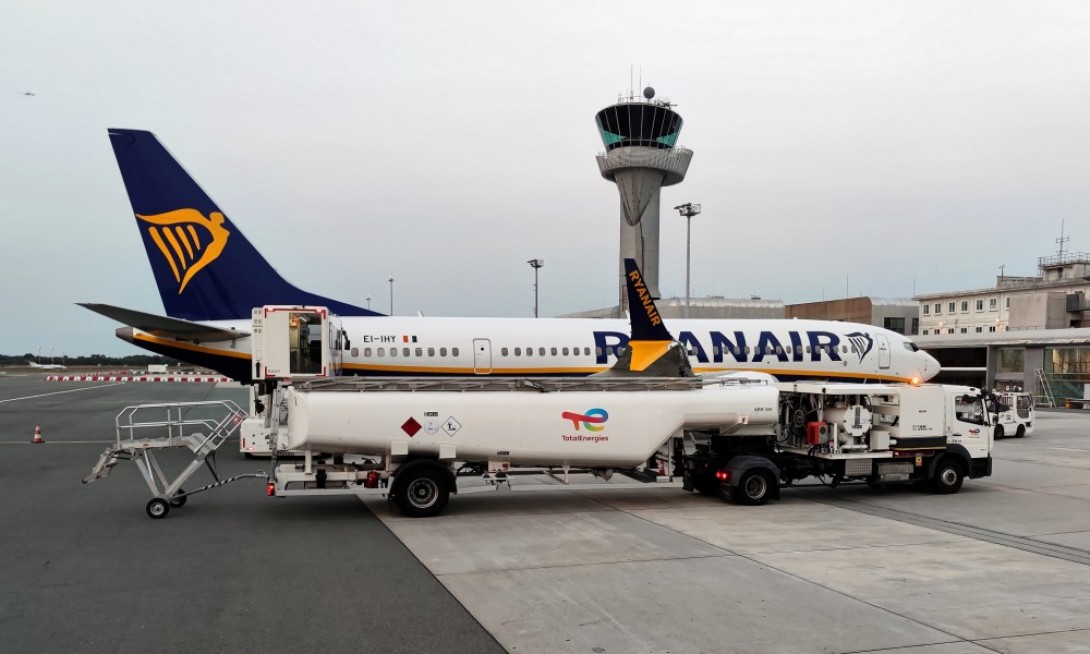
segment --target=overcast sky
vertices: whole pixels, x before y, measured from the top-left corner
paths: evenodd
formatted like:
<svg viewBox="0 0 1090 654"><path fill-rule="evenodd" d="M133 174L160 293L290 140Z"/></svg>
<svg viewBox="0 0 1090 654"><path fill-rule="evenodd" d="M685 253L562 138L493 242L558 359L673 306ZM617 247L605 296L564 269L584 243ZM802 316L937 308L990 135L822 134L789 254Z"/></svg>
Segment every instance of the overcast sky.
<svg viewBox="0 0 1090 654"><path fill-rule="evenodd" d="M128 354L140 350L113 337L117 324L74 305L78 301L105 302L157 313L163 310L107 137L108 126L152 130L285 278L310 291L386 311L392 272L397 314L532 316L534 275L526 260L542 257L540 305L544 317L613 303L619 204L616 188L599 176L594 156L602 150L593 115L629 89L630 65L684 116L680 144L695 151L686 181L663 191L660 286L664 295L684 295L685 222L669 208L684 202L702 203L704 212L693 220L692 293L805 302L860 294L885 297L991 286L1002 264L1008 274L1035 275L1037 257L1054 254L1063 219L1072 251L1090 251L1090 2L894 2L324 2L52 2L0 0L0 301L0 353Z"/></svg>

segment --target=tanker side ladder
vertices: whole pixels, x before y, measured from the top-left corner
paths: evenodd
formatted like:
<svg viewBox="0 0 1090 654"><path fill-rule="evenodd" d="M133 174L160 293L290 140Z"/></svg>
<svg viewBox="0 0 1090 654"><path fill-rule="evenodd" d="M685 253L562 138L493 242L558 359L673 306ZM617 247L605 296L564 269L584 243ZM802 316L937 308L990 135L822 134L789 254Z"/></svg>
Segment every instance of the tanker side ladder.
<svg viewBox="0 0 1090 654"><path fill-rule="evenodd" d="M82 480L85 484L107 476L121 460L130 460L135 463L153 496L146 506L147 515L156 519L166 517L171 508L181 508L189 496L246 478L268 479L264 472L246 474L220 479L215 466L215 453L222 444L237 431L247 413L232 401L204 401L197 402L163 403L135 405L124 408L115 418L116 442L104 451L90 473ZM188 448L194 457L175 478L169 480L154 453L167 448ZM187 493L182 487L202 466L207 466L215 482Z"/></svg>

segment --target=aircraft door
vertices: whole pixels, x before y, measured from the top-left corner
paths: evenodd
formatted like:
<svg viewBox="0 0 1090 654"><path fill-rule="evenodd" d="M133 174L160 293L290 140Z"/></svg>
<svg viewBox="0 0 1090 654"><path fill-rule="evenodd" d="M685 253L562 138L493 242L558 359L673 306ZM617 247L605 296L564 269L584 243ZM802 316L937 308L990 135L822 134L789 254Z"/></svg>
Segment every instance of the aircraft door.
<svg viewBox="0 0 1090 654"><path fill-rule="evenodd" d="M886 369L890 368L891 362L891 354L889 341L886 336L882 334L877 334L876 339L877 343L880 369Z"/></svg>
<svg viewBox="0 0 1090 654"><path fill-rule="evenodd" d="M492 371L492 357L490 339L473 339L474 351L474 374L490 374Z"/></svg>

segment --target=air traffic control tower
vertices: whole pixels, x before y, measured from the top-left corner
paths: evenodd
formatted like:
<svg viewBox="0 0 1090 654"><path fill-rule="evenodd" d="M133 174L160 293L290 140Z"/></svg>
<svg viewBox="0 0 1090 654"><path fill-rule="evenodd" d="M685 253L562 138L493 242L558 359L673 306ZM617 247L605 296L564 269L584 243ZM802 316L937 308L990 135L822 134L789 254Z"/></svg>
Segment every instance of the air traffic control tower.
<svg viewBox="0 0 1090 654"><path fill-rule="evenodd" d="M691 150L675 146L684 122L667 99L655 99L655 90L648 86L643 92L643 100L630 96L598 112L596 122L606 151L596 157L602 177L616 184L620 195L619 306L622 312L627 308L623 259L634 258L640 267L652 296L658 299L660 188L683 181L693 154Z"/></svg>

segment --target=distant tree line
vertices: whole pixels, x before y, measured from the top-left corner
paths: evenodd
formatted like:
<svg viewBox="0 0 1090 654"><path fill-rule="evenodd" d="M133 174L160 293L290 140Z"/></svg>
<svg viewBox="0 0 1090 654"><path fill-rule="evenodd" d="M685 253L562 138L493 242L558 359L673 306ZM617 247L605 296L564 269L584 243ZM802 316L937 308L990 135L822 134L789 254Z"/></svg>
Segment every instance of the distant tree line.
<svg viewBox="0 0 1090 654"><path fill-rule="evenodd" d="M140 354L118 357L112 357L100 354L95 354L83 356L47 357L37 358L34 353L27 353L23 355L0 355L0 365L8 365L15 366L26 365L28 361L43 364L63 364L67 366L98 366L145 367L149 364L166 364L174 367L179 363L177 360L159 355L150 355Z"/></svg>

